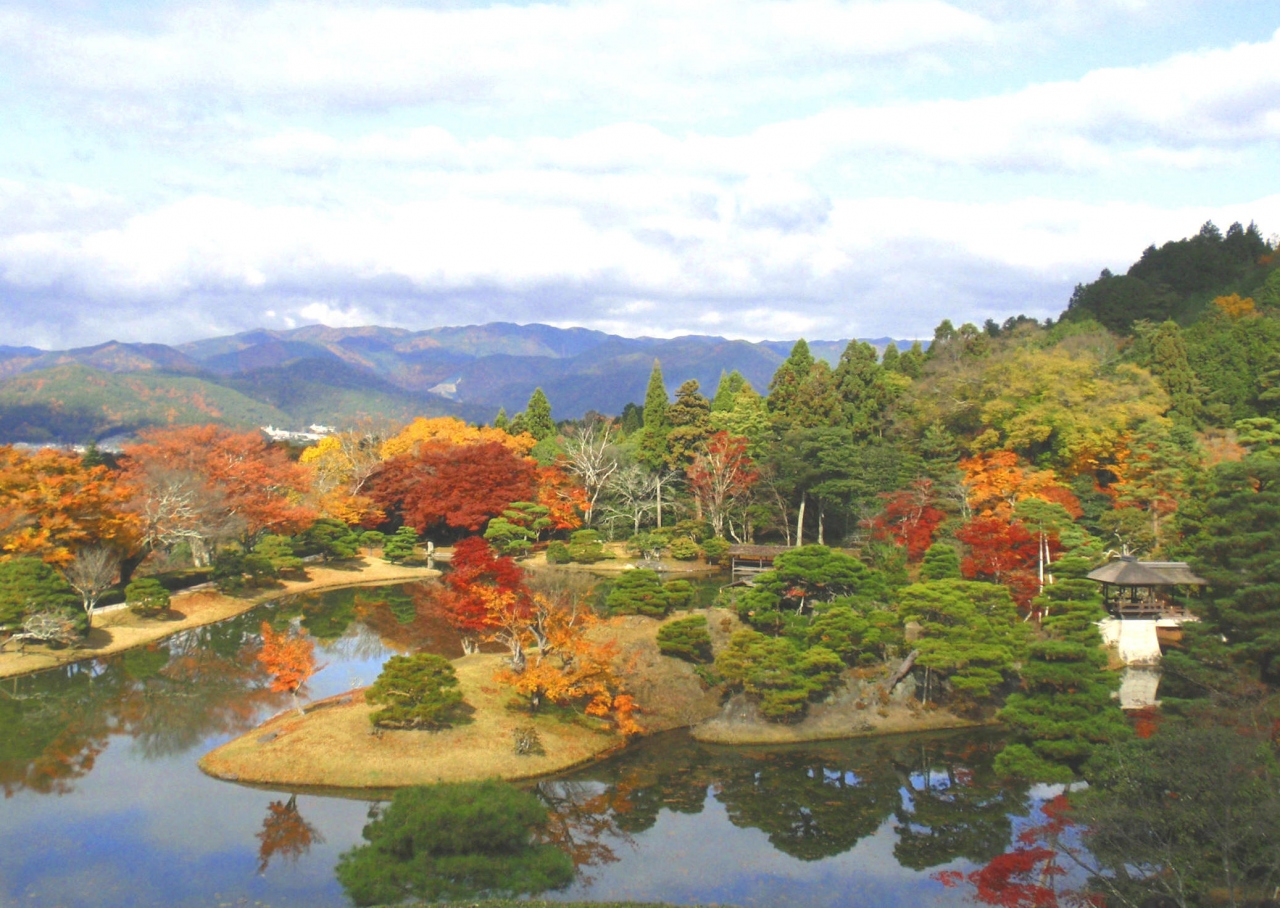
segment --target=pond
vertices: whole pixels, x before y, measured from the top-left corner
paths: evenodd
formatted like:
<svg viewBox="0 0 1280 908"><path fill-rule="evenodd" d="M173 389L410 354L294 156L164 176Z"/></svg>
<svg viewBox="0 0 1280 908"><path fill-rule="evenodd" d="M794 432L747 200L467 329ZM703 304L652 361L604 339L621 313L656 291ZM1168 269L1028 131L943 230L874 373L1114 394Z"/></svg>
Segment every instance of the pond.
<svg viewBox="0 0 1280 908"><path fill-rule="evenodd" d="M271 693L252 656L262 622L300 621L320 642L322 669L309 686L316 699L371 682L388 656L422 647L451 656L461 652L455 633L432 614L430 585L414 584L300 597L108 659L85 663L0 683L0 905L199 905L342 906L351 904L333 872L341 854L362 842L362 830L379 808L373 800L253 789L206 778L195 765L200 755L288 706L287 695ZM972 870L1005 850L1018 831L1036 822L1049 792L1002 784L989 769L998 740L988 733L969 732L769 748L704 746L677 732L646 740L614 759L531 787L551 807L551 838L569 852L577 869L576 881L550 899L630 899L746 905L968 905L965 886L943 886L939 872Z"/></svg>

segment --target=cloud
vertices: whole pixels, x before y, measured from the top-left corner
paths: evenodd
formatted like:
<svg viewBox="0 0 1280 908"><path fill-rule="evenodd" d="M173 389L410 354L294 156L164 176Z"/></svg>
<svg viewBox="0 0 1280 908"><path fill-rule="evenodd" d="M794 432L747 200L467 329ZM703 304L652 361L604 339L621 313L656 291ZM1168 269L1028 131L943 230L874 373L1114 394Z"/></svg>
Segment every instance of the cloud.
<svg viewBox="0 0 1280 908"><path fill-rule="evenodd" d="M256 8L224 4L181 7L162 16L148 29L119 30L79 20L15 11L0 15L0 44L33 83L86 98L130 98L140 106L193 105L202 109L251 103L283 108L382 109L444 103L466 106L591 105L607 109L634 109L637 104L675 116L707 113L706 102L721 106L816 95L855 85L874 67L941 66L940 54L997 40L998 30L990 21L941 0L882 3L829 0L709 0L694 5L676 0L574 0L570 2L427 9L396 5L279 2Z"/></svg>

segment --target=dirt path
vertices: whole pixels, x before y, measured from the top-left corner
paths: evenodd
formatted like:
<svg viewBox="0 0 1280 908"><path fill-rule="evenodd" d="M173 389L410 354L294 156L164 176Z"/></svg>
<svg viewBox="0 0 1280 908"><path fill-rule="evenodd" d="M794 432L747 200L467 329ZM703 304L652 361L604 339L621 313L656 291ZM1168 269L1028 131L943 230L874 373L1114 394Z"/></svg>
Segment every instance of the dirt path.
<svg viewBox="0 0 1280 908"><path fill-rule="evenodd" d="M169 617L142 620L127 609L95 614L93 627L87 639L76 647L56 649L32 645L23 653L8 649L0 655L0 678L29 674L68 663L96 658L154 642L185 630L209 624L242 614L262 604L288 595L347 587L383 585L439 577L441 572L433 569L395 565L378 560L365 560L361 567L309 567L307 581L287 581L281 586L251 598L226 597L210 587L174 594Z"/></svg>

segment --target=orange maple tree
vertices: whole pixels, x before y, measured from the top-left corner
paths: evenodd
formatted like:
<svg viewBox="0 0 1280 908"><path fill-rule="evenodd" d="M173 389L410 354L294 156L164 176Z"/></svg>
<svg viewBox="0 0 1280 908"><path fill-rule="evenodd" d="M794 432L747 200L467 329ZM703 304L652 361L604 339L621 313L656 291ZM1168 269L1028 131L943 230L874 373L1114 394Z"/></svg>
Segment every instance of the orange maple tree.
<svg viewBox="0 0 1280 908"><path fill-rule="evenodd" d="M86 467L78 455L47 449L28 454L9 446L0 446L0 552L3 556L34 555L61 567L73 561L75 550L88 544L101 545L123 552L134 546L141 529L139 519L126 509L131 491L103 466Z"/></svg>
<svg viewBox="0 0 1280 908"><path fill-rule="evenodd" d="M498 673L496 680L510 685L520 694L529 699L531 710L536 711L545 702L563 706L581 705L587 714L610 719L621 734L629 736L642 731L635 718L637 704L626 690L613 665L617 652L614 644L591 641L586 634L599 620L585 604L572 597L558 597L535 591L529 597L527 606L516 606L511 595L494 595L490 605L497 636L506 641L516 636L520 647L520 663Z"/></svg>
<svg viewBox="0 0 1280 908"><path fill-rule="evenodd" d="M1020 465L1017 453L1001 450L983 453L960 461L959 466L963 474L967 505L978 516L1010 519L1017 503L1028 498L1037 498L1062 505L1072 517L1080 517L1082 511L1077 497L1059 482L1054 470L1036 470Z"/></svg>
<svg viewBox="0 0 1280 908"><path fill-rule="evenodd" d="M259 432L240 433L221 426L207 425L146 430L140 433L141 443L124 447L124 478L134 491L134 509L143 520L145 537L150 544L189 540L199 561L207 541L238 534L249 540L267 531L290 536L312 523L316 513L302 502L311 484L308 470L291 461L283 451L266 443Z"/></svg>
<svg viewBox="0 0 1280 908"><path fill-rule="evenodd" d="M535 499L537 504L548 508L547 518L552 521L552 528L556 530L571 530L582 526L581 514L585 511L588 502L585 490L578 484L566 472L555 466L539 467L535 475L536 492Z"/></svg>
<svg viewBox="0 0 1280 908"><path fill-rule="evenodd" d="M293 633L274 631L266 621L261 624L262 646L256 656L257 661L262 664L271 677L271 690L290 694L299 713L303 713L298 696L300 689L322 666L317 666L314 642L308 638L304 631Z"/></svg>

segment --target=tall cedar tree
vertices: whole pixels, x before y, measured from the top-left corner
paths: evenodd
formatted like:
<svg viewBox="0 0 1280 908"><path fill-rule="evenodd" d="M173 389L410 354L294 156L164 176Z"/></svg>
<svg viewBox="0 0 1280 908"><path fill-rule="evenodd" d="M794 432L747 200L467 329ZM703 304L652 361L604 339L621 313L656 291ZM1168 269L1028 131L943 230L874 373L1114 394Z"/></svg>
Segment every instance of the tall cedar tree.
<svg viewBox="0 0 1280 908"><path fill-rule="evenodd" d="M385 510L399 513L403 521L422 533L440 524L477 532L490 518L499 514L512 502L530 500L534 493L535 465L500 444L486 443L466 446L424 447L416 454L401 455L386 463L373 481L371 495Z"/></svg>
<svg viewBox="0 0 1280 908"><path fill-rule="evenodd" d="M538 386L531 395L524 413L524 421L526 430L538 441L542 441L555 435L556 430L549 401L542 389Z"/></svg>

